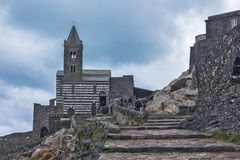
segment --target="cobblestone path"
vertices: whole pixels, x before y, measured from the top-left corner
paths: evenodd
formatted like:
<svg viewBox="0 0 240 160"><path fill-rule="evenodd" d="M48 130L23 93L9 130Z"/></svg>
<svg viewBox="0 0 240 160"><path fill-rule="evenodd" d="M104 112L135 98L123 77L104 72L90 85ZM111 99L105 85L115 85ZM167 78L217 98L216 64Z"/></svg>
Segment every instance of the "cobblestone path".
<svg viewBox="0 0 240 160"><path fill-rule="evenodd" d="M210 134L194 131L189 130L182 128L177 125L184 120L184 117L165 117L165 118L155 115L151 115L146 123L140 126L129 126L121 128L121 132L117 134L109 133L108 138L104 146L104 152L100 154L99 160L166 160L240 160L240 154L239 150L240 146L225 142L213 139Z"/></svg>

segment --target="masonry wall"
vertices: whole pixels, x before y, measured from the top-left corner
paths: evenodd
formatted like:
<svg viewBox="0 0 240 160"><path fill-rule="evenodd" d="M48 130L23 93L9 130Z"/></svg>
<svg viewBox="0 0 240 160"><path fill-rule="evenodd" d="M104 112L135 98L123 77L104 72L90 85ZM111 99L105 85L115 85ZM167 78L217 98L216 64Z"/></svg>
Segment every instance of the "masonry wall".
<svg viewBox="0 0 240 160"><path fill-rule="evenodd" d="M197 83L198 87L199 95L197 104L198 108L198 116L203 119L208 121L207 125L214 128L220 128L221 130L234 131L240 131L240 84L233 83L232 79L233 65L235 60L237 56L240 56L240 27L238 26L225 35L217 42L209 41L207 40L201 41L195 44L196 68Z"/></svg>
<svg viewBox="0 0 240 160"><path fill-rule="evenodd" d="M144 98L149 96L153 94L153 91L141 88L134 87L134 95L139 98Z"/></svg>
<svg viewBox="0 0 240 160"><path fill-rule="evenodd" d="M43 105L35 103L34 106L33 125L33 136L32 134L33 139L39 139L41 134L41 130L45 127L48 131L48 133L52 133L58 131L61 127L61 123L60 119L62 116L62 107L53 106L49 105Z"/></svg>
<svg viewBox="0 0 240 160"><path fill-rule="evenodd" d="M28 131L30 132L16 133L15 133L8 135L0 137L0 155L4 155L13 151L14 151L19 148L26 145L30 144L32 141L32 131Z"/></svg>
<svg viewBox="0 0 240 160"><path fill-rule="evenodd" d="M131 97L133 97L134 85L134 80L132 75L125 75L122 77L111 77L110 83L111 87L111 97L112 99L119 98L123 98L127 100Z"/></svg>
<svg viewBox="0 0 240 160"><path fill-rule="evenodd" d="M221 38L222 35L227 33L228 32L232 29L231 26L231 21L232 19L236 19L239 25L240 19L240 11L232 11L234 12L230 12L213 16L208 17L208 19L206 21L206 31L207 39L214 39Z"/></svg>

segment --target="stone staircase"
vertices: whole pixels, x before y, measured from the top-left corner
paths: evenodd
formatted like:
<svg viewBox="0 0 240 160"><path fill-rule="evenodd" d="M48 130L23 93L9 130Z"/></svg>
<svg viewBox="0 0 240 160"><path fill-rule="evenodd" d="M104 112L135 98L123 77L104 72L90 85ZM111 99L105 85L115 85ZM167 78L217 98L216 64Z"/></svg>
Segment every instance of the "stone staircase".
<svg viewBox="0 0 240 160"><path fill-rule="evenodd" d="M232 160L230 159L240 160L240 156L239 147L233 144L216 140L212 138L210 134L190 130L179 127L179 123L183 121L187 117L177 116L173 117L167 116L163 117L158 115L151 114L148 119L146 123L140 126L131 126L121 127L121 132L117 134L109 133L108 138L104 146L103 153L100 154L99 160L142 160L146 159L157 160L211 160L215 159L220 160Z"/></svg>

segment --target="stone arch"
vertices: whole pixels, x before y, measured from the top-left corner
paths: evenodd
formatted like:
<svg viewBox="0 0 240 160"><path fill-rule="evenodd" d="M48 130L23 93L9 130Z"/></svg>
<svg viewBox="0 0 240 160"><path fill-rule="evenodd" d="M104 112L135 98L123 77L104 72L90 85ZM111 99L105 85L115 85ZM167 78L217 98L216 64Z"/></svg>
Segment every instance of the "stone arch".
<svg viewBox="0 0 240 160"><path fill-rule="evenodd" d="M67 112L67 113L69 116L70 117L74 115L75 115L75 111L73 107L70 107Z"/></svg>
<svg viewBox="0 0 240 160"><path fill-rule="evenodd" d="M106 106L107 104L107 93L105 91L101 91L99 94L99 101L100 107Z"/></svg>
<svg viewBox="0 0 240 160"><path fill-rule="evenodd" d="M46 127L42 127L40 131L40 138L44 137L48 135L49 135L49 131Z"/></svg>

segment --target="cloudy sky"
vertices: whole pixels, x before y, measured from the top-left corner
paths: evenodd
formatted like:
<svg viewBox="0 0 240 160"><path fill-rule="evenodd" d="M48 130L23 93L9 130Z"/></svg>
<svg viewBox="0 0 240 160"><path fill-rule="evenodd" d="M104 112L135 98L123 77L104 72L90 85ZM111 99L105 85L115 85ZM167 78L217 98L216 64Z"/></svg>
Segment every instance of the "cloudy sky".
<svg viewBox="0 0 240 160"><path fill-rule="evenodd" d="M112 69L112 76L120 76L124 74L133 74L137 86L153 90L162 88L188 68L189 52L189 48L194 42L194 36L205 32L205 25L204 21L208 16L239 9L240 5L240 1L230 0L196 0L192 1L186 0L173 0L169 1L165 0L123 0L119 1L109 0L41 0L37 1L31 0L0 0L0 105L1 109L0 124L0 135L30 130L32 129L32 124L33 102L37 102L47 104L49 98L55 97L55 78L56 70L63 68L63 42L67 37L74 22L77 27L78 32L84 44L84 68L93 68Z"/></svg>

